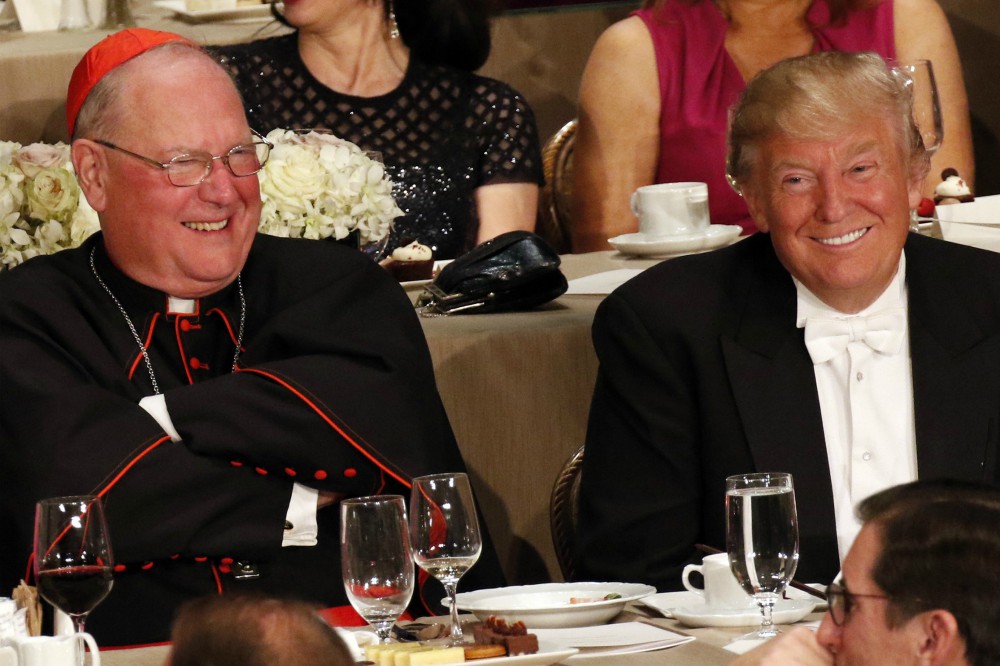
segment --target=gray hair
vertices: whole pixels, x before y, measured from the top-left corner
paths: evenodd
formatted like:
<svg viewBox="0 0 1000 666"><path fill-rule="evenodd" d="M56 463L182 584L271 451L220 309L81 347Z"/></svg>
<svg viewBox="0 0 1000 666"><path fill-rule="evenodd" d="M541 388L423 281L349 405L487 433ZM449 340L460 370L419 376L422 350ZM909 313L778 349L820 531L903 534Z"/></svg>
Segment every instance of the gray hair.
<svg viewBox="0 0 1000 666"><path fill-rule="evenodd" d="M749 181L757 160L759 145L776 135L803 140L830 140L859 125L880 117L892 125L898 140L898 145L912 176L923 179L929 169L929 157L912 116L912 89L906 76L887 66L880 56L870 53L823 52L781 61L752 79L730 115L727 175L735 189Z"/></svg>
<svg viewBox="0 0 1000 666"><path fill-rule="evenodd" d="M168 42L153 47L113 69L97 82L88 95L79 112L72 138L99 138L109 140L115 137L115 130L122 125L129 110L119 102L128 85L132 82L127 65L139 59L179 57L188 56L201 57L217 65L222 72L229 76L224 67L199 46L184 42ZM135 82L140 86L146 82Z"/></svg>

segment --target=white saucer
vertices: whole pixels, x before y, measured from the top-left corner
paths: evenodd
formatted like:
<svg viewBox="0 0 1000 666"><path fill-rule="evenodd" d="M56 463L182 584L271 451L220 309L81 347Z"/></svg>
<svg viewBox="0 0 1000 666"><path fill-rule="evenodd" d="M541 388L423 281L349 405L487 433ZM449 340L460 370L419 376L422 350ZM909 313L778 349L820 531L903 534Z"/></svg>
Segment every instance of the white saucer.
<svg viewBox="0 0 1000 666"><path fill-rule="evenodd" d="M624 254L654 257L706 251L728 245L738 237L743 228L738 225L716 225L712 224L704 233L672 236L651 236L641 233L634 233L617 236L608 241L615 249Z"/></svg>
<svg viewBox="0 0 1000 666"><path fill-rule="evenodd" d="M673 608L670 613L683 624L693 627L711 626L716 627L749 627L759 625L761 614L758 608L740 609L712 609L703 604L693 606ZM803 599L797 600L779 600L771 613L774 624L790 624L800 620L813 611L816 605L814 601Z"/></svg>

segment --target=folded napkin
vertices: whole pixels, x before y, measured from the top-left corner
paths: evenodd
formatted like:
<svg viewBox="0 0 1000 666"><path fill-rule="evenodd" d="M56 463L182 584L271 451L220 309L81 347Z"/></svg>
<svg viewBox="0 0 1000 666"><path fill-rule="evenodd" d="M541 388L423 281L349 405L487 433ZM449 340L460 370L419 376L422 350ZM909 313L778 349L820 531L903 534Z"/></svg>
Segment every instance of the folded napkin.
<svg viewBox="0 0 1000 666"><path fill-rule="evenodd" d="M607 295L620 285L642 272L643 269L617 269L587 276L570 281L566 295Z"/></svg>
<svg viewBox="0 0 1000 666"><path fill-rule="evenodd" d="M1000 195L991 195L976 198L973 202L944 205L936 207L937 215L940 221L975 223L1000 225Z"/></svg>
<svg viewBox="0 0 1000 666"><path fill-rule="evenodd" d="M728 651L737 654L743 654L767 642L761 639L755 639L739 638L722 647ZM820 624L819 620L814 622L806 622L800 623L796 626L803 626L814 631L818 630Z"/></svg>
<svg viewBox="0 0 1000 666"><path fill-rule="evenodd" d="M940 224L943 238L947 241L993 251L1000 251L1000 224L993 226L987 226L983 224L941 220ZM954 204L957 206L966 204Z"/></svg>
<svg viewBox="0 0 1000 666"><path fill-rule="evenodd" d="M561 647L578 648L580 652L566 661L572 662L576 658L596 655L609 656L657 650L674 647L694 640L694 637L680 634L649 624L638 622L621 623L574 628L554 629L531 629L540 640Z"/></svg>

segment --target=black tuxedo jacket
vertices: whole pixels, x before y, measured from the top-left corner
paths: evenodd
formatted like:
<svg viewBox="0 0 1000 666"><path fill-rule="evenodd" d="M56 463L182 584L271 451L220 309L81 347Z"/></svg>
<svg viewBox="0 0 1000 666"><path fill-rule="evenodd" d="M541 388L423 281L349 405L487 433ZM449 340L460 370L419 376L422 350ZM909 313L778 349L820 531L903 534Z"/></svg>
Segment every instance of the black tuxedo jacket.
<svg viewBox="0 0 1000 666"><path fill-rule="evenodd" d="M777 260L768 234L759 234L721 251L664 262L617 289L599 308L592 331L600 366L590 417L582 478L578 542L578 574L582 579L643 581L662 590L679 589L682 565L701 559L692 546L697 542L725 548L725 477L749 471L786 471L794 476L800 529L800 560L797 579L826 582L836 576L839 566L831 482L813 366L803 342L803 331L795 326L796 292L790 275ZM997 482L1000 405L1000 255L913 235L906 242L909 320L919 476Z"/></svg>

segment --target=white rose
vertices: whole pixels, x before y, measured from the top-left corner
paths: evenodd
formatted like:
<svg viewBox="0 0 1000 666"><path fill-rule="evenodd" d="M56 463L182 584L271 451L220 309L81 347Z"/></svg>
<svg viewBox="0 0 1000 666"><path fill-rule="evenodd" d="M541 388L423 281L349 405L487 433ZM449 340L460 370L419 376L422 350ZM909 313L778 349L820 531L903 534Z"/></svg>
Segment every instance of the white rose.
<svg viewBox="0 0 1000 666"><path fill-rule="evenodd" d="M73 174L63 168L49 168L42 170L28 182L26 194L29 217L40 220L53 220L64 221L68 220L76 209L79 199L79 187Z"/></svg>
<svg viewBox="0 0 1000 666"><path fill-rule="evenodd" d="M271 157L260 174L260 188L263 201L273 200L280 210L305 213L306 209L304 201L317 199L327 187L327 174L309 149L274 151L278 154Z"/></svg>
<svg viewBox="0 0 1000 666"><path fill-rule="evenodd" d="M69 160L68 146L60 143L54 145L41 143L33 143L16 151L13 157L14 161L29 179L36 176L43 170L55 168L61 166Z"/></svg>

